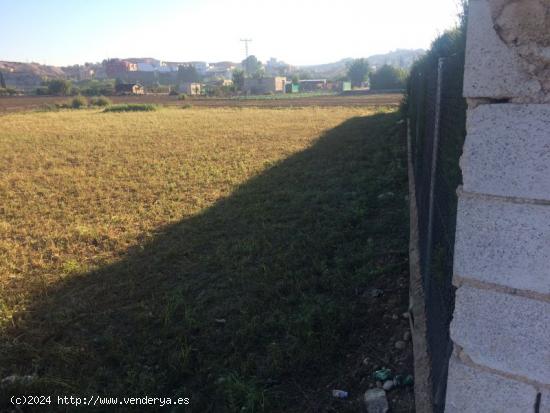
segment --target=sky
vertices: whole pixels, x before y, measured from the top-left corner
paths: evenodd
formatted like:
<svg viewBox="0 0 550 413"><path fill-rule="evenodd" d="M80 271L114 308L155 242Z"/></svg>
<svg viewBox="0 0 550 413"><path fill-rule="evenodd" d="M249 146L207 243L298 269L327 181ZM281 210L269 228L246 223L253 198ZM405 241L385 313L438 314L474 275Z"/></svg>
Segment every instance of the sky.
<svg viewBox="0 0 550 413"><path fill-rule="evenodd" d="M428 48L432 40L440 33L456 24L458 11L458 0L189 0L0 0L0 60L31 62L53 65L81 64L85 62L99 62L106 58L153 57L168 61L242 61L245 56L244 43L239 39L252 38L248 51L263 61L273 57L294 65L303 65L333 62L348 57L365 57L398 49Z"/></svg>

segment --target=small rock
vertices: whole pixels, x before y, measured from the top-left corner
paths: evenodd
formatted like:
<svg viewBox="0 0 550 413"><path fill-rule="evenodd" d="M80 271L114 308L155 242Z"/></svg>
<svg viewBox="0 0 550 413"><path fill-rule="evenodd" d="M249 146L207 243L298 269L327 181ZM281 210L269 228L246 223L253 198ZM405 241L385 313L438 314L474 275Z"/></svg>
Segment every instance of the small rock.
<svg viewBox="0 0 550 413"><path fill-rule="evenodd" d="M405 349L407 345L404 341L397 341L395 344L395 348L401 350Z"/></svg>
<svg viewBox="0 0 550 413"><path fill-rule="evenodd" d="M392 317L393 320L398 320L398 318L397 314L393 314Z"/></svg>
<svg viewBox="0 0 550 413"><path fill-rule="evenodd" d="M390 191L391 192L386 192L378 195L377 198L380 200L393 197L394 195L394 193Z"/></svg>
<svg viewBox="0 0 550 413"><path fill-rule="evenodd" d="M409 312L404 312L402 315L402 316L404 319L408 319L409 317Z"/></svg>
<svg viewBox="0 0 550 413"><path fill-rule="evenodd" d="M383 385L383 389L386 391L390 391L395 385L394 381L392 380L386 380Z"/></svg>
<svg viewBox="0 0 550 413"><path fill-rule="evenodd" d="M370 362L370 360L367 356L366 358L364 358L362 362L364 366L368 366Z"/></svg>
<svg viewBox="0 0 550 413"><path fill-rule="evenodd" d="M376 298L382 296L384 294L383 290L375 288L374 288L370 290L369 293L371 297Z"/></svg>
<svg viewBox="0 0 550 413"><path fill-rule="evenodd" d="M36 379L36 376L32 375L27 375L21 376L15 375L11 375L4 378L0 381L0 386L7 386L15 384L25 385L29 384Z"/></svg>
<svg viewBox="0 0 550 413"><path fill-rule="evenodd" d="M411 338L411 333L408 331L406 331L403 335L403 340L405 341L409 341Z"/></svg>
<svg viewBox="0 0 550 413"><path fill-rule="evenodd" d="M365 392L364 397L364 401L366 409L368 413L387 413L389 410L388 402L386 396L386 392L382 389L370 389Z"/></svg>
<svg viewBox="0 0 550 413"><path fill-rule="evenodd" d="M222 318L218 319L215 319L215 322L218 324L224 324L226 323L226 319Z"/></svg>
<svg viewBox="0 0 550 413"><path fill-rule="evenodd" d="M412 375L407 375L403 381L403 385L408 386L412 386L414 383L414 379Z"/></svg>
<svg viewBox="0 0 550 413"><path fill-rule="evenodd" d="M348 396L348 392L341 390L334 389L333 391L332 389L332 396L336 398L343 399L347 398Z"/></svg>

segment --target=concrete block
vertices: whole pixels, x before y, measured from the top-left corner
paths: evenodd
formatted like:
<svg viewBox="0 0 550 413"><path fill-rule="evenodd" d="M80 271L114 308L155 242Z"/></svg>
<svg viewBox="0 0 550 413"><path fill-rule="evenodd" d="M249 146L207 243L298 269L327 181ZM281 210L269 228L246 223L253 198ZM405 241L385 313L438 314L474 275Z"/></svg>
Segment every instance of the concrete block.
<svg viewBox="0 0 550 413"><path fill-rule="evenodd" d="M539 412L542 413L550 413L550 390L543 390L542 394L541 395L541 399Z"/></svg>
<svg viewBox="0 0 550 413"><path fill-rule="evenodd" d="M473 368L461 362L457 357L453 356L450 361L445 413L520 413L533 411L537 393L534 387L524 383L509 379Z"/></svg>
<svg viewBox="0 0 550 413"><path fill-rule="evenodd" d="M492 98L496 99L509 98L526 98L537 95L541 92L542 88L539 82L531 77L525 70L521 59L517 52L502 41L495 29L491 14L490 3L486 0L471 0L469 6L469 21L467 33L467 42L464 87L464 96L468 98Z"/></svg>
<svg viewBox="0 0 550 413"><path fill-rule="evenodd" d="M387 402L386 392L382 389L375 388L366 391L364 395L364 403L367 413L386 413L389 411L388 400Z"/></svg>
<svg viewBox="0 0 550 413"><path fill-rule="evenodd" d="M479 289L463 285L457 290L454 316L451 326L451 336L455 344L459 345L474 363L486 366L492 369L537 381L546 384L550 384L550 303L517 296Z"/></svg>
<svg viewBox="0 0 550 413"><path fill-rule="evenodd" d="M550 200L550 105L546 104L523 105L511 104L497 104L495 105L482 105L468 112L468 132L461 161L465 190L475 192L506 196Z"/></svg>
<svg viewBox="0 0 550 413"><path fill-rule="evenodd" d="M518 289L544 294L550 294L550 205L510 202L496 198L478 197L462 193L459 197L454 260L454 274L458 276Z"/></svg>

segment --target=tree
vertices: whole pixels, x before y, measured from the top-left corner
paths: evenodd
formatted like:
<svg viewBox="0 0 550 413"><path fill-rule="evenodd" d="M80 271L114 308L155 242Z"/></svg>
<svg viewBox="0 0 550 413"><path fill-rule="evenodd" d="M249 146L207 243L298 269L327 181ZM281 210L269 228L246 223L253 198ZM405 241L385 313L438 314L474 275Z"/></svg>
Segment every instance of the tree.
<svg viewBox="0 0 550 413"><path fill-rule="evenodd" d="M187 65L183 66L183 65L178 67L178 78L179 82L193 83L201 81L200 76L200 75L197 70L193 65Z"/></svg>
<svg viewBox="0 0 550 413"><path fill-rule="evenodd" d="M254 55L252 55L243 60L242 62L242 66L244 70L246 75L251 77L258 76L258 74L263 73L263 69L262 65Z"/></svg>
<svg viewBox="0 0 550 413"><path fill-rule="evenodd" d="M384 65L379 69L375 72L370 74L370 81L371 89L375 90L388 89L404 89L407 76L406 71L389 65Z"/></svg>
<svg viewBox="0 0 550 413"><path fill-rule="evenodd" d="M236 90L241 91L243 90L244 86L244 80L245 76L244 71L239 69L235 69L232 74L232 78L233 84Z"/></svg>
<svg viewBox="0 0 550 413"><path fill-rule="evenodd" d="M71 82L67 80L61 79L54 79L47 83L48 90L48 94L53 95L65 96L70 94L71 88Z"/></svg>
<svg viewBox="0 0 550 413"><path fill-rule="evenodd" d="M347 75L353 86L360 86L366 80L370 70L370 68L367 60L363 58L359 59L355 59L348 67Z"/></svg>
<svg viewBox="0 0 550 413"><path fill-rule="evenodd" d="M0 87L6 89L6 85L4 77L1 71L0 74Z"/></svg>

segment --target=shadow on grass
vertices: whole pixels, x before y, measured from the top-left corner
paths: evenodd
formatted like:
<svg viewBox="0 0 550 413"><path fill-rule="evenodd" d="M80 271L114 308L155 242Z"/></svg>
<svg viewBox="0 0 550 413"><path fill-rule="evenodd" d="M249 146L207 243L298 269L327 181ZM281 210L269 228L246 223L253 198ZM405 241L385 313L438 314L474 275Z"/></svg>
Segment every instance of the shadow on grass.
<svg viewBox="0 0 550 413"><path fill-rule="evenodd" d="M133 396L172 396L191 397L191 405L184 411L312 411L318 409L332 379L346 374L341 358L360 347L362 334L375 329L364 294L375 278L403 275L407 270L407 227L405 144L397 114L381 114L349 120L323 135L314 146L282 161L239 187L234 193L198 215L161 229L152 242L129 251L122 261L87 274L74 276L35 297L29 311L17 317L15 326L1 339L0 370L3 378L9 374L36 374L38 378L23 393L46 394Z"/></svg>

